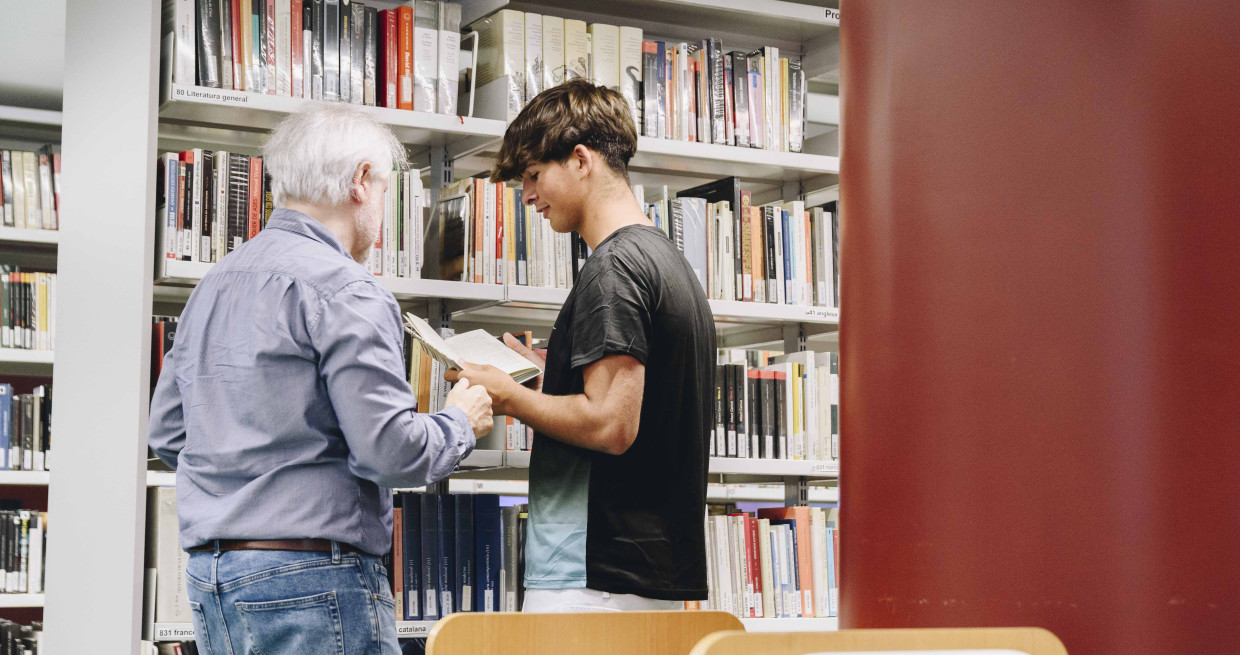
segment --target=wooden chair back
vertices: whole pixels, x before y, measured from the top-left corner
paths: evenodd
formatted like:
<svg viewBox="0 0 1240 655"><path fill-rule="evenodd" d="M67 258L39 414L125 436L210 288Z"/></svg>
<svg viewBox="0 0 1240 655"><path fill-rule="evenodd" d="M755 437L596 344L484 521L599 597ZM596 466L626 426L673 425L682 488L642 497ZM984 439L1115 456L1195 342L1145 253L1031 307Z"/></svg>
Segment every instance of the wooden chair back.
<svg viewBox="0 0 1240 655"><path fill-rule="evenodd" d="M805 655L840 652L854 653L879 651L886 653L913 651L921 655L978 655L989 650L988 655L1013 655L1017 654L1040 655L1067 655L1067 651L1057 637L1049 631L1038 628L949 628L945 629L914 629L846 630L835 632L778 633L748 633L741 631L715 633L704 638L691 650L691 655Z"/></svg>

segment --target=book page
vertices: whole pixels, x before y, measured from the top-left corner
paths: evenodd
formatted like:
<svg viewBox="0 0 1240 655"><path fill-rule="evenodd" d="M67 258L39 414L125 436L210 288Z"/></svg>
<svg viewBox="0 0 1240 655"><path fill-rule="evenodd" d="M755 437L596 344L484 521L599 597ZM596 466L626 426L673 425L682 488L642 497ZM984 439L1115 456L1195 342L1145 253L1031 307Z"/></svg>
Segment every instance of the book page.
<svg viewBox="0 0 1240 655"><path fill-rule="evenodd" d="M416 340L420 342L430 355L451 368L460 369L462 359L458 352L447 342L423 319L410 313L404 314L405 322L405 330L411 334Z"/></svg>
<svg viewBox="0 0 1240 655"><path fill-rule="evenodd" d="M534 377L540 372L535 365L484 330L479 329L456 336L449 340L449 344L459 355L461 360L471 363L492 365L520 381Z"/></svg>

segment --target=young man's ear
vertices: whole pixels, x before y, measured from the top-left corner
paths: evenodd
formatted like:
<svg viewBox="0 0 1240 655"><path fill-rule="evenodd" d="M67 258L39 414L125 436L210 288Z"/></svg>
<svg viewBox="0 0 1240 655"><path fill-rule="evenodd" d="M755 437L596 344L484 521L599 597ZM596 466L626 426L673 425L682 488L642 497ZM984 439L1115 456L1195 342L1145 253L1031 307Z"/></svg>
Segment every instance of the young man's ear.
<svg viewBox="0 0 1240 655"><path fill-rule="evenodd" d="M595 153L583 145L579 144L574 147L574 149L570 159L573 164L573 170L583 178L590 173L596 164L595 157Z"/></svg>

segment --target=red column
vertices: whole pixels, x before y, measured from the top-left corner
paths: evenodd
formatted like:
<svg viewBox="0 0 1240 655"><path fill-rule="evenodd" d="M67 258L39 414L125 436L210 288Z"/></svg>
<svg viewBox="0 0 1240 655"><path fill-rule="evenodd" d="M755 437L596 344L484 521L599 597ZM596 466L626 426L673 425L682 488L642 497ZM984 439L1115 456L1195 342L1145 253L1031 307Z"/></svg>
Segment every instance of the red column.
<svg viewBox="0 0 1240 655"><path fill-rule="evenodd" d="M1240 652L1240 5L1231 0L1093 2L1076 0L940 1L844 0L842 42L843 109L842 544L841 612L843 627L1042 626L1059 635L1072 655Z"/></svg>

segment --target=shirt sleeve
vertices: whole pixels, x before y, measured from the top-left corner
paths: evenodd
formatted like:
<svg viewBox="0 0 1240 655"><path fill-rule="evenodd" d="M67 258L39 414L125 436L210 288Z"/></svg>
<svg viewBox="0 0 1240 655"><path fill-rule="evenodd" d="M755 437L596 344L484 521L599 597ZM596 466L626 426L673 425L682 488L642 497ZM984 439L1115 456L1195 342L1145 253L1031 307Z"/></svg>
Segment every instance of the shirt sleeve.
<svg viewBox="0 0 1240 655"><path fill-rule="evenodd" d="M466 414L456 407L431 415L416 412L414 395L405 375L399 309L392 297L374 282L354 282L328 300L310 331L312 342L320 357L319 370L350 452L347 465L354 474L388 488L422 486L448 477L462 458L474 449L475 439Z"/></svg>
<svg viewBox="0 0 1240 655"><path fill-rule="evenodd" d="M632 270L618 257L607 253L605 260L598 262L597 273L581 279L573 309L571 365L574 369L586 366L608 355L623 354L633 356L645 366L651 326L650 297L648 288L639 281Z"/></svg>
<svg viewBox="0 0 1240 655"><path fill-rule="evenodd" d="M175 348L164 355L160 376L151 403L151 408L148 425L148 442L156 456L173 470L177 469L179 455L185 443L186 435L181 394L177 385L173 358Z"/></svg>

